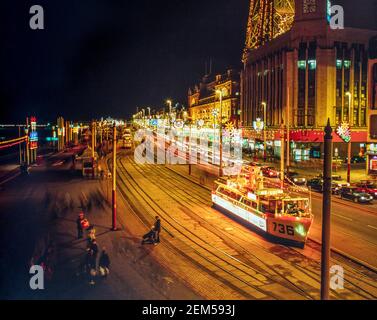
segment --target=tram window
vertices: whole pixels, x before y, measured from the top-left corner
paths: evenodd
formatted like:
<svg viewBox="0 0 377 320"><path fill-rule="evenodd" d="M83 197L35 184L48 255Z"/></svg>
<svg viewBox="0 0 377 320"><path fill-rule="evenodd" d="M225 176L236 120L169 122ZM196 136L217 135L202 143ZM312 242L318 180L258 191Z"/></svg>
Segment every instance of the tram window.
<svg viewBox="0 0 377 320"><path fill-rule="evenodd" d="M277 206L277 211L278 213L282 212L283 208L283 206L282 201L277 201L276 208Z"/></svg>
<svg viewBox="0 0 377 320"><path fill-rule="evenodd" d="M270 201L269 204L269 212L274 213L275 213L276 207L276 201Z"/></svg>
<svg viewBox="0 0 377 320"><path fill-rule="evenodd" d="M244 199L243 202L245 205L250 207L251 205L251 201Z"/></svg>
<svg viewBox="0 0 377 320"><path fill-rule="evenodd" d="M300 211L299 206L297 202L295 202L291 201L293 202L288 202L286 206L287 210L285 211L289 214L290 214L294 215L299 213Z"/></svg>

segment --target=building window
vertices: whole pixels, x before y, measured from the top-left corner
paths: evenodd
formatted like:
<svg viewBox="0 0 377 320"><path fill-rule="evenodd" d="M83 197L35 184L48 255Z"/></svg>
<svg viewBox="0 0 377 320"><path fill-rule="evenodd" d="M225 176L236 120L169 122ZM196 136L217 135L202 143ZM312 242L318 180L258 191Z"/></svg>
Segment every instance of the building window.
<svg viewBox="0 0 377 320"><path fill-rule="evenodd" d="M377 139L377 115L372 115L370 118L370 138L373 139Z"/></svg>
<svg viewBox="0 0 377 320"><path fill-rule="evenodd" d="M316 60L308 60L309 71L310 70L315 70L317 65Z"/></svg>
<svg viewBox="0 0 377 320"><path fill-rule="evenodd" d="M308 67L309 65L308 72L308 90L307 94L308 98L307 113L307 126L315 126L315 106L316 100L315 102L316 94L316 50L317 46L315 41L309 43L308 52Z"/></svg>
<svg viewBox="0 0 377 320"><path fill-rule="evenodd" d="M351 61L349 60L345 60L344 63L344 68L346 69L350 69L351 65Z"/></svg>
<svg viewBox="0 0 377 320"><path fill-rule="evenodd" d="M305 70L306 68L306 61L304 60L299 60L298 63L298 68L301 70Z"/></svg>

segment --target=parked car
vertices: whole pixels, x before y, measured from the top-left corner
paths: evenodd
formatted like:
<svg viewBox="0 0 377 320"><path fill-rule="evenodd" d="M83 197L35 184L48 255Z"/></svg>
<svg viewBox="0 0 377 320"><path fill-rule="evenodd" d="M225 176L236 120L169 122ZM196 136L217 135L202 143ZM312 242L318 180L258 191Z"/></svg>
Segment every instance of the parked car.
<svg viewBox="0 0 377 320"><path fill-rule="evenodd" d="M355 164L358 163L366 163L366 159L365 157L357 156L353 156L351 159L351 163ZM348 163L348 157L346 157L345 162L346 163Z"/></svg>
<svg viewBox="0 0 377 320"><path fill-rule="evenodd" d="M307 182L307 186L311 189L318 192L323 192L323 186L324 182L323 179L319 178L315 178L313 179L312 179ZM343 188L351 186L348 183L344 182L335 182L333 181L331 186L331 190L332 194L337 195L339 195L343 189Z"/></svg>
<svg viewBox="0 0 377 320"><path fill-rule="evenodd" d="M279 173L275 168L271 167L263 167L262 166L261 171L263 175L263 176L271 178L277 178L279 177Z"/></svg>
<svg viewBox="0 0 377 320"><path fill-rule="evenodd" d="M307 179L299 174L300 173L290 171L285 173L285 181L288 183L292 184L292 183L296 185L305 185L307 181Z"/></svg>
<svg viewBox="0 0 377 320"><path fill-rule="evenodd" d="M333 181L332 186L332 194L339 195L343 189L344 188L350 187L350 184L346 182L337 181Z"/></svg>
<svg viewBox="0 0 377 320"><path fill-rule="evenodd" d="M377 183L376 183L369 181L363 181L357 184L356 185L357 191L362 193L366 193L372 196L377 199Z"/></svg>
<svg viewBox="0 0 377 320"><path fill-rule="evenodd" d="M373 200L373 196L370 195L366 193L360 192L358 191L356 187L348 187L342 189L340 195L342 199L350 200L355 202L356 203L371 203Z"/></svg>
<svg viewBox="0 0 377 320"><path fill-rule="evenodd" d="M323 179L321 178L314 178L307 181L307 187L315 191L322 192L323 192Z"/></svg>

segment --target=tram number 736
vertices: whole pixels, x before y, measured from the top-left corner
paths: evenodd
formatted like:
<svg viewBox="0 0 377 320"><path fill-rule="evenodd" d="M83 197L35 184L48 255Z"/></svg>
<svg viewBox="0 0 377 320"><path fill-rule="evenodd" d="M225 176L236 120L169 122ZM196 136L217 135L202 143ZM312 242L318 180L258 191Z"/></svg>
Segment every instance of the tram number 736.
<svg viewBox="0 0 377 320"><path fill-rule="evenodd" d="M278 232L277 231L281 234L286 234L290 236L295 236L294 229L292 226L288 226L283 224L279 224L275 222L273 222L274 230L274 232Z"/></svg>

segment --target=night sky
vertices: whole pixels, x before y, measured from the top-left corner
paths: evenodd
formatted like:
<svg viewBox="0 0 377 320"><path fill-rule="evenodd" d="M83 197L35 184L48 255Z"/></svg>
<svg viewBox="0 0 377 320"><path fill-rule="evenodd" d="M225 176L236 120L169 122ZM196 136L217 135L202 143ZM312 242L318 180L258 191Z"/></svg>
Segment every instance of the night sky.
<svg viewBox="0 0 377 320"><path fill-rule="evenodd" d="M133 114L137 107L162 108L167 97L186 105L187 88L199 81L205 71L205 61L212 57L214 73L221 73L230 67L239 68L245 35L249 0L80 0L29 1L17 0L2 0L0 6L2 14L0 64L0 123L21 121L28 115L35 115L42 121L54 120L59 114L68 119L87 120L109 115L124 118ZM376 27L376 0L338 0L337 4L344 4L346 13L346 26ZM29 27L29 8L35 4L42 5L45 11L45 30L32 31Z"/></svg>

